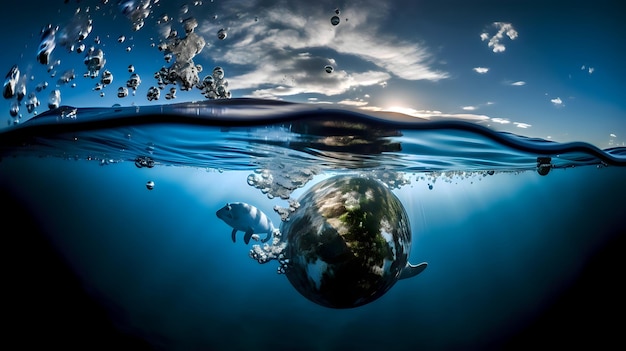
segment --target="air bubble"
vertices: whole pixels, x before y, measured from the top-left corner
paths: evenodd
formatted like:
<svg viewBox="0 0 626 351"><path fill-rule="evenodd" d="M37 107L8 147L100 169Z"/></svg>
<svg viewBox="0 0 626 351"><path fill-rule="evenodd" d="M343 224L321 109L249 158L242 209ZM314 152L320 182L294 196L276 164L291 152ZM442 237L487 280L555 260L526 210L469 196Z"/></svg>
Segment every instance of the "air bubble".
<svg viewBox="0 0 626 351"><path fill-rule="evenodd" d="M155 183L152 181L148 181L146 184L146 188L149 190L153 190L154 189Z"/></svg>
<svg viewBox="0 0 626 351"><path fill-rule="evenodd" d="M104 58L104 52L100 49L96 49L94 50L90 50L86 56L84 62L87 67L88 72L84 75L89 77L94 78L98 76L99 72L104 66L106 61Z"/></svg>
<svg viewBox="0 0 626 351"><path fill-rule="evenodd" d="M14 65L7 74L5 80L3 88L3 96L5 99L9 99L13 97L16 91L16 86L19 80L20 72L18 66Z"/></svg>
<svg viewBox="0 0 626 351"><path fill-rule="evenodd" d="M157 100L160 98L160 89L157 87L153 86L148 89L147 96L148 101Z"/></svg>
<svg viewBox="0 0 626 351"><path fill-rule="evenodd" d="M48 101L48 105L49 109L51 109L58 108L61 100L60 91L59 89L55 89L50 93Z"/></svg>
<svg viewBox="0 0 626 351"><path fill-rule="evenodd" d="M125 87L121 87L119 88L118 89L117 95L119 98L123 98L127 96L128 96L128 89Z"/></svg>
<svg viewBox="0 0 626 351"><path fill-rule="evenodd" d="M102 74L101 79L101 84L106 85L104 86L111 84L113 80L113 76L111 72L109 70L105 70Z"/></svg>
<svg viewBox="0 0 626 351"><path fill-rule="evenodd" d="M43 29L40 43L37 54L37 60L42 64L47 65L49 62L50 54L54 49L56 45L55 38L57 27L53 27L49 25Z"/></svg>
<svg viewBox="0 0 626 351"><path fill-rule="evenodd" d="M221 67L217 66L218 67L215 67L212 74L214 79L216 80L220 80L224 78L224 71Z"/></svg>
<svg viewBox="0 0 626 351"><path fill-rule="evenodd" d="M332 16L330 20L332 25L335 26L336 26L340 23L340 19L339 17L335 15L336 16Z"/></svg>
<svg viewBox="0 0 626 351"><path fill-rule="evenodd" d="M325 68L326 73L330 73L329 74L333 72L334 70L334 68L330 65L326 65Z"/></svg>
<svg viewBox="0 0 626 351"><path fill-rule="evenodd" d="M222 28L217 32L217 36L219 40L223 40L227 37L227 33L226 29Z"/></svg>
<svg viewBox="0 0 626 351"><path fill-rule="evenodd" d="M133 73L130 77L126 84L126 86L133 89L134 90L136 90L139 85L141 84L141 80L139 75L137 73Z"/></svg>
<svg viewBox="0 0 626 351"><path fill-rule="evenodd" d="M15 117L18 115L19 111L19 105L17 101L13 101L11 104L10 109L10 116Z"/></svg>

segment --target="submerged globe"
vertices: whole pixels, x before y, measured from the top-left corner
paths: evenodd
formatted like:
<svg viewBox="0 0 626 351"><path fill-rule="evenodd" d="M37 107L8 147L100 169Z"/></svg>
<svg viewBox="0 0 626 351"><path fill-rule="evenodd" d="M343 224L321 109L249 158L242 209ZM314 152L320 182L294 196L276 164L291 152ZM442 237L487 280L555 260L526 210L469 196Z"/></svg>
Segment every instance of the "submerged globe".
<svg viewBox="0 0 626 351"><path fill-rule="evenodd" d="M342 175L330 178L315 185L299 199L300 208L292 214L289 221L282 223L281 231L287 240L286 254L291 263L286 275L296 290L313 302L330 308L352 308L372 302L387 292L401 277L405 268L410 272L405 276L413 276L425 268L425 263L418 266L407 265L411 241L411 232L406 212L400 201L384 184L372 178Z"/></svg>

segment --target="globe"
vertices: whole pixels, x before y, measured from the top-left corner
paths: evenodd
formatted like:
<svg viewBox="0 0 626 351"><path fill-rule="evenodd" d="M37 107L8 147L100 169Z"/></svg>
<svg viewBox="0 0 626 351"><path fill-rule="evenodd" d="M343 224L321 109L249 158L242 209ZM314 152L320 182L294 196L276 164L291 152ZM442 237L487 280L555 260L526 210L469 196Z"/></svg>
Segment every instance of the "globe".
<svg viewBox="0 0 626 351"><path fill-rule="evenodd" d="M405 209L397 197L382 182L369 177L346 175L339 175L327 179L313 186L299 199L300 207L290 216L290 220L282 223L281 230L287 241L285 252L290 261L289 269L285 273L289 281L300 294L312 301L323 306L334 308L352 308L372 302L387 292L399 279L416 275L426 267L426 262L417 266L407 265L411 246L411 230Z"/></svg>

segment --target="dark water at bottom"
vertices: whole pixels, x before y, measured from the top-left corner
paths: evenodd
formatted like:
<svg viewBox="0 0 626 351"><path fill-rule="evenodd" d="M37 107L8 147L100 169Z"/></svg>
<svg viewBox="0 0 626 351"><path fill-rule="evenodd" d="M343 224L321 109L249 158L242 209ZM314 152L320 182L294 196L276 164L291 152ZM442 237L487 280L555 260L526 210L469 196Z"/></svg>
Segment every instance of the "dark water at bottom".
<svg viewBox="0 0 626 351"><path fill-rule="evenodd" d="M623 343L619 321L624 311L622 278L626 230L626 168L620 166L619 150L600 155L584 148L554 151L559 145L500 135L495 137L466 130L439 128L422 131L390 121L369 134L354 126L354 115L346 121L333 117L346 128L320 128L316 120L258 123L241 129L219 122L186 124L98 120L97 128L92 124L40 123L50 128L22 128L19 134L3 134L0 186L5 253L3 257L5 341L29 348L41 342L69 349L246 350L454 350L585 347L604 349ZM285 207L288 199L297 199L311 187L334 174L367 174L401 181L389 187L405 207L413 234L409 262L428 261L428 268L415 277L398 281L387 293L371 303L353 309L334 309L317 305L299 294L284 276L276 273L277 261L259 264L247 256L253 243L231 242L231 228L214 215L226 202L241 201L255 205L278 225L282 222L273 207ZM547 175L537 174L536 158L550 156L553 167ZM137 157L150 157L155 167L136 166ZM148 180L156 184L152 190L145 188ZM508 146L496 138L513 139ZM371 119L357 119L367 127Z"/></svg>

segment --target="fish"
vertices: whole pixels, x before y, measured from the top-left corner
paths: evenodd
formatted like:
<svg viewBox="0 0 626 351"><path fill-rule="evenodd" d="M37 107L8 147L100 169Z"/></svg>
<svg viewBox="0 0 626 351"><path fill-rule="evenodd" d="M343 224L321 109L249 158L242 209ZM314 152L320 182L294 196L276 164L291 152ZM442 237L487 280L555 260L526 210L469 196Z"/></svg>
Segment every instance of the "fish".
<svg viewBox="0 0 626 351"><path fill-rule="evenodd" d="M248 244L253 234L258 234L267 233L266 237L260 241L265 243L272 238L276 229L268 216L256 207L243 202L232 202L227 204L216 212L217 217L233 228L231 233L233 242L236 242L236 232L241 231L245 232L244 239L245 244Z"/></svg>

